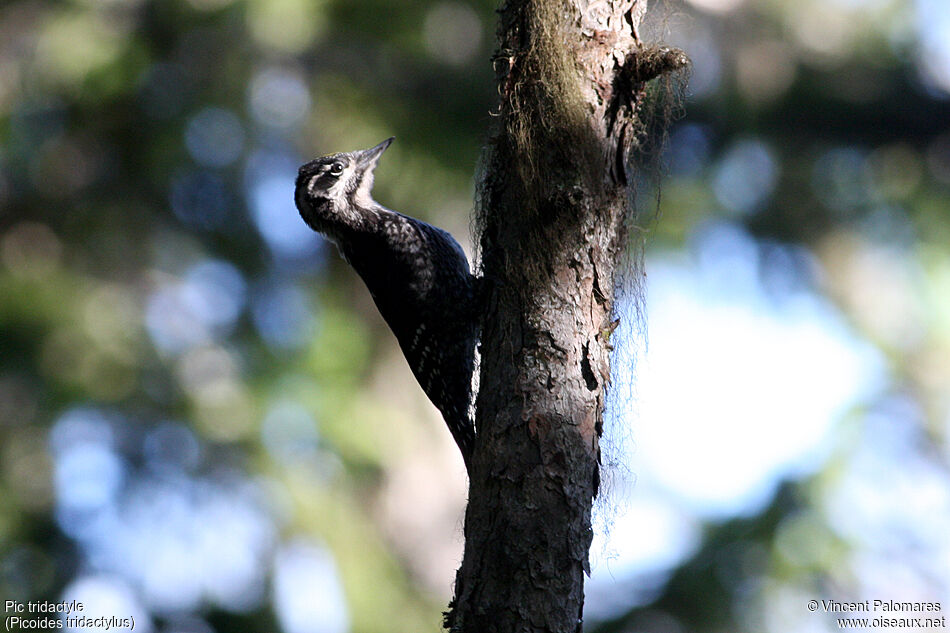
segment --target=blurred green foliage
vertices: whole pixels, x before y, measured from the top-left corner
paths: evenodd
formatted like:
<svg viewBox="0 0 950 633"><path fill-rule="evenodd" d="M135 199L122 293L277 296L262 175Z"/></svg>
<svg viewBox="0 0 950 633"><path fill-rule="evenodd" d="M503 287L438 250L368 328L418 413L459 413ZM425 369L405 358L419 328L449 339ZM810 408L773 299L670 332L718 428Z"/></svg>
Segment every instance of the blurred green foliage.
<svg viewBox="0 0 950 633"><path fill-rule="evenodd" d="M465 230L479 136L490 104L490 6L330 2L310 0L228 0L44 2L26 0L0 6L0 403L0 444L3 450L0 593L5 599L55 600L88 578L112 577L106 596L131 586L136 596L125 609L146 607L145 630L275 630L275 613L285 630L297 630L281 601L280 544L303 538L332 554L332 564L316 575L344 595L311 630L416 631L438 622L446 589L418 582L379 522L386 468L414 451L399 426L415 426L420 444L438 437L437 421L400 366L393 343L356 278L298 219L291 194L297 166L314 155L365 146L393 133L400 138L378 180L377 192L396 207ZM262 513L254 524L234 517L221 530L262 529L254 538L221 533L234 558L252 555L260 573L223 572L190 585L188 559L202 551L156 545L163 538L200 538L201 487L220 497L236 477L239 486L261 488L244 500ZM149 530L110 550L89 522L129 521L130 506L152 493L157 514ZM171 570L163 581L104 558L138 556L140 569L149 563L141 548L158 550ZM384 396L394 386L411 394L407 402L431 424L422 425ZM163 509L178 496L192 500L189 513L172 521ZM395 383L375 369L383 358L393 369ZM460 35L450 19L468 24L454 44L444 36ZM243 588L234 595L220 595L229 582Z"/></svg>

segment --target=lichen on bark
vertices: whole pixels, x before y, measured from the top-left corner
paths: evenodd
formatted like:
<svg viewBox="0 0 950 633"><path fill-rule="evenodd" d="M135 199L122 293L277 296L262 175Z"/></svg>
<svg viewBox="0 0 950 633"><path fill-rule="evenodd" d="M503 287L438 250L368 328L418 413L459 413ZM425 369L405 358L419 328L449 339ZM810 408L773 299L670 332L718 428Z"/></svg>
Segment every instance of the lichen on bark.
<svg viewBox="0 0 950 633"><path fill-rule="evenodd" d="M599 446L609 366L616 270L625 248L632 214L628 157L646 129L638 115L652 67L642 60L665 55L637 43L632 25L641 18L644 0L508 0L500 10L499 45L494 60L501 100L483 158L475 212L485 293L476 424L478 431L465 524L465 551L446 625L451 631L469 633L537 631L573 633L581 629L584 578L592 536L591 507L599 485Z"/></svg>

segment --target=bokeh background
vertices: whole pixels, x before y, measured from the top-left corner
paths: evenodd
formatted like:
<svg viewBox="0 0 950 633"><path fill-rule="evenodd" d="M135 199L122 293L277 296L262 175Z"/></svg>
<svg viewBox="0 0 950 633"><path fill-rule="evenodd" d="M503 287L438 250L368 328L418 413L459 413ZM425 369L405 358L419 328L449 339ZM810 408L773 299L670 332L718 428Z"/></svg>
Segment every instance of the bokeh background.
<svg viewBox="0 0 950 633"><path fill-rule="evenodd" d="M469 248L473 174L495 97L490 64L496 5L486 0L7 0L0 13L0 600L82 600L88 615L131 617L143 633L273 632L310 633L437 631L461 550L465 472L435 409L426 401L357 276L297 216L292 194L297 165L316 155L368 146L395 135L378 171L376 197L389 206L444 226ZM647 235L648 345L635 333L635 319L622 319L610 413L610 487L601 500L586 618L591 632L835 631L834 616L805 608L809 599L938 601L950 611L950 9L944 0L691 0L653 7L643 34L685 48L695 62L681 117L669 128L659 219L654 216L655 180L645 178L638 198Z"/></svg>

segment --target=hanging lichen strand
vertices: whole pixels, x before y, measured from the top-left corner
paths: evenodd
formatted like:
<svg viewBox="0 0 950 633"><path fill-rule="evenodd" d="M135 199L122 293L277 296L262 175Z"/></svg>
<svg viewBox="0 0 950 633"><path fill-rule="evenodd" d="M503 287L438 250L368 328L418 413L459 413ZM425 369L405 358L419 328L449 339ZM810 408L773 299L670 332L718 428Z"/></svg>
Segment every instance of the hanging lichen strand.
<svg viewBox="0 0 950 633"><path fill-rule="evenodd" d="M494 128L483 154L475 221L479 232L485 303L482 327L482 355L476 424L478 430L465 528L466 548L456 584L456 598L446 617L446 627L464 633L539 631L574 633L579 629L583 603L583 580L592 536L591 506L599 484L599 443L609 367L614 280L631 213L627 157L644 129L637 116L645 85L632 25L642 14L642 0L510 0L500 9L499 45L494 61L500 97Z"/></svg>

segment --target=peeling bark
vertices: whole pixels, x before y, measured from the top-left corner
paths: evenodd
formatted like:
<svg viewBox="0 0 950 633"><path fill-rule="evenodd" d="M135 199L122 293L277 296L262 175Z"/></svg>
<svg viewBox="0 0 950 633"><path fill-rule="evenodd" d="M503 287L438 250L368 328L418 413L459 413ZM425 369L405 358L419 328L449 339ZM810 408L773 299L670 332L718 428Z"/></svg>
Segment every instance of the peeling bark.
<svg viewBox="0 0 950 633"><path fill-rule="evenodd" d="M592 538L591 507L599 485L599 444L609 363L615 266L625 245L629 209L628 156L643 134L638 115L646 81L677 60L675 52L642 48L635 30L646 8L646 0L508 0L500 10L499 46L494 61L501 98L496 126L484 154L477 212L486 300L481 347L481 371L476 422L478 432L465 525L465 555L456 579L456 596L446 616L446 628L458 633L580 632L585 573L589 573L588 553Z"/></svg>

